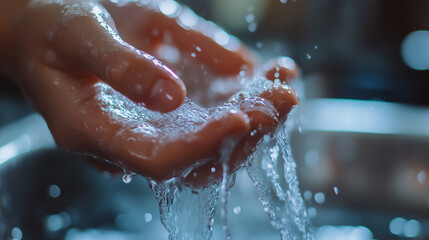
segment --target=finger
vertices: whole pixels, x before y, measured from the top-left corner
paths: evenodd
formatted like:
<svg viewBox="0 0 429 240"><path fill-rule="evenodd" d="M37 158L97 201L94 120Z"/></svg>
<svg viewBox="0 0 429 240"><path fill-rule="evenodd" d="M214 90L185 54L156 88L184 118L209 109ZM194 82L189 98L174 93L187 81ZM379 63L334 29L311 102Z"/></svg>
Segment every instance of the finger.
<svg viewBox="0 0 429 240"><path fill-rule="evenodd" d="M288 84L299 75L299 70L297 66L293 60L291 58L287 57L280 57L278 58L270 61L266 64L264 65L265 75L267 79L274 81L275 79L279 79L283 84Z"/></svg>
<svg viewBox="0 0 429 240"><path fill-rule="evenodd" d="M194 132L186 134L177 139L170 140L162 139L153 139L154 141L147 141L149 149L153 150L157 146L156 151L147 151L139 136L131 131L118 135L112 147L112 152L114 152L114 158L120 161L127 161L128 166L135 171L143 175L148 176L156 180L165 180L179 175L188 168L199 161L216 156L224 140L229 137L237 137L248 131L249 127L249 122L245 115L239 112L230 112L220 117L214 117L207 122L203 127ZM131 139L139 139L136 141Z"/></svg>
<svg viewBox="0 0 429 240"><path fill-rule="evenodd" d="M118 25L118 29L123 32L123 36L130 36L129 40L135 46L141 49L150 49L155 50L161 45L165 44L175 46L183 54L193 55L195 59L209 67L216 75L237 75L240 71L245 70L249 71L253 68L252 55L248 49L234 37L228 34L213 23L205 20L198 16L188 8L180 5L173 1L158 1L155 10L147 6L139 6L134 3L129 3L129 6L121 6L121 8L126 8L126 12L132 12L136 16L144 16L139 19L138 28L130 32L129 22L127 18L123 20L125 16L118 11L116 4L109 2L105 3L106 7L112 10L115 21Z"/></svg>
<svg viewBox="0 0 429 240"><path fill-rule="evenodd" d="M265 91L260 94L260 98L261 97L270 101L277 110L277 111L279 115L279 119L284 119L291 110L292 110L293 106L298 105L299 101L293 89L287 85L278 84L274 84L272 88L269 90Z"/></svg>
<svg viewBox="0 0 429 240"><path fill-rule="evenodd" d="M73 17L68 20L51 40L50 43L65 62L70 63L74 66L84 70L88 71L107 83L119 92L135 102L140 102L144 103L146 107L163 112L171 111L183 103L186 93L185 87L181 80L168 68L159 61L147 54L134 48L126 43L120 38L111 21L107 12L97 5L87 10L87 16Z"/></svg>
<svg viewBox="0 0 429 240"><path fill-rule="evenodd" d="M242 111L249 117L250 122L251 130L260 129L264 127L275 127L277 124L277 111L270 101L263 98L257 97L242 99L235 103L240 109Z"/></svg>

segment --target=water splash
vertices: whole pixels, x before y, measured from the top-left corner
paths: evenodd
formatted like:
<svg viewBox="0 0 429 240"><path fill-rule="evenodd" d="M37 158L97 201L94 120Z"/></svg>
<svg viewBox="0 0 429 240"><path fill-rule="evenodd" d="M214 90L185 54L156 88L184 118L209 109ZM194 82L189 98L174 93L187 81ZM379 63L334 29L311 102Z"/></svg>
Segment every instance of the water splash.
<svg viewBox="0 0 429 240"><path fill-rule="evenodd" d="M251 163L247 170L249 175L258 191L259 199L274 228L280 231L283 240L290 239L314 239L310 226L308 214L298 186L298 182L296 172L296 165L291 153L289 142L289 138L285 124L278 128L271 139L266 138L260 142L256 150L252 156Z"/></svg>
<svg viewBox="0 0 429 240"><path fill-rule="evenodd" d="M337 186L335 186L334 188L334 192L337 196L339 194L339 190Z"/></svg>
<svg viewBox="0 0 429 240"><path fill-rule="evenodd" d="M222 180L220 184L210 186L202 188L198 188L184 184L184 181L180 179L173 179L163 183L150 182L151 187L159 204L161 221L169 233L169 240L181 240L196 239L207 240L211 239L212 233L212 227L214 222L215 210L218 199L220 199L221 205L221 216L226 239L230 239L231 235L227 223L227 201L229 194L229 189L232 185L231 182L234 182L235 178L229 175L228 161L231 153L234 148L234 142L226 140L221 152L220 162L222 163ZM211 172L215 172L212 167Z"/></svg>
<svg viewBox="0 0 429 240"><path fill-rule="evenodd" d="M287 132L285 124L279 126L273 135L264 135L254 152L246 162L250 162L248 172L258 191L260 201L274 228L280 231L283 239L313 239L309 224L308 215L299 191L295 168L296 166L291 154ZM264 101L258 95L278 84L260 76L248 81L241 91L231 98L231 102L236 102L240 105L205 108L195 104L189 98L178 109L166 114L157 113L136 105L101 82L95 85L99 90L99 99L104 110L120 121L138 125L134 130L145 136L154 136L161 139L173 140L202 128L208 118L220 116L229 111L233 111L234 107L246 110L258 110L275 119L277 115L276 109L271 104L261 108L254 104ZM212 235L212 228L216 204L219 198L224 212L223 222L225 227L225 234L228 239L229 233L226 218L226 209L229 185L231 177L228 173L227 165L223 164L223 169L218 168L210 169L212 173L223 173L223 179L221 184L213 184L204 188L194 188L185 184L182 178L173 179L163 183L150 182L160 208L161 221L170 234L168 238L172 240L191 239L210 239ZM228 145L221 150L222 157L220 163L225 163L229 156ZM158 149L138 156L143 159L149 159ZM125 171L124 182L130 182L133 176ZM254 99L251 101L243 101L239 99Z"/></svg>
<svg viewBox="0 0 429 240"><path fill-rule="evenodd" d="M235 206L233 210L234 214L236 214L237 215L241 213L241 207L240 206L236 206L236 208Z"/></svg>
<svg viewBox="0 0 429 240"><path fill-rule="evenodd" d="M135 173L125 172L124 170L124 176L123 174L122 181L126 184L132 183L131 182L136 174Z"/></svg>
<svg viewBox="0 0 429 240"><path fill-rule="evenodd" d="M285 125L278 127L272 138L268 135L264 136L258 145L255 152L250 157L251 162L247 169L249 175L257 189L260 202L268 215L272 226L280 232L283 240L290 239L314 239L311 229L307 210L298 187L298 182L295 169L296 165L292 157ZM227 208L228 190L231 186L231 177L228 173L228 165L226 164L234 145L223 148L221 159L222 163L223 178L220 184L198 189L186 185L181 181L177 179L164 183L151 182L151 186L156 196L160 209L161 221L168 231L170 240L197 239L211 239L216 205L219 199L221 208L220 212L226 239L232 239L227 222ZM234 214L240 214L241 207L234 207Z"/></svg>
<svg viewBox="0 0 429 240"><path fill-rule="evenodd" d="M175 240L196 239L207 240L211 238L212 232L212 227L214 220L215 208L218 197L218 189L215 185L200 189L194 189L185 185L179 181L174 181L167 183L157 183L151 182L151 187L154 192L159 205L161 221L162 223L169 233L169 240Z"/></svg>

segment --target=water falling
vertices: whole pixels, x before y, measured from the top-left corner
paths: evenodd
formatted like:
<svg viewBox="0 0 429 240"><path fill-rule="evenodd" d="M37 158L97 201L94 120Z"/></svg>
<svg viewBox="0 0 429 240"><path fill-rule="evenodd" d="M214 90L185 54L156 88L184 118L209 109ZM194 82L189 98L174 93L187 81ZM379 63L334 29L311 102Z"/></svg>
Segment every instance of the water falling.
<svg viewBox="0 0 429 240"><path fill-rule="evenodd" d="M194 189L186 185L179 181L174 181L167 183L159 183L151 182L151 186L159 205L161 221L162 223L169 233L169 239L172 240L199 239L203 240L210 239L212 234L212 226L214 221L215 207L217 202L219 190L216 186L211 186L199 189Z"/></svg>
<svg viewBox="0 0 429 240"><path fill-rule="evenodd" d="M208 119L221 117L233 111L257 110L275 119L278 113L272 104L260 105L267 102L260 98L261 93L281 87L292 95L292 90L287 86L281 86L279 81L269 81L263 76L257 76L251 79L244 80L242 89L230 99L232 103L207 108L198 105L188 99L176 110L163 114L149 110L136 104L118 93L102 82L95 84L102 109L118 120L127 124L136 132L140 133L144 141L144 136L152 136L163 141L173 141L200 129ZM248 173L256 188L263 208L268 215L272 226L280 232L283 239L313 239L310 227L308 215L299 190L294 161L291 154L288 135L285 124L280 124L273 134L265 135L260 141L246 162L249 163ZM226 217L229 189L234 176L229 174L227 162L236 142L226 144L221 148L219 162L222 167L209 168L209 173L222 175L222 180L204 187L192 187L183 180L190 171L182 177L175 178L165 182L159 182L149 181L158 202L160 210L161 221L169 233L169 240L199 239L197 240L211 239L216 205L219 199L221 208L220 213L224 227L225 237L229 239L230 235ZM155 154L157 149L153 149L138 156L142 159L149 159ZM133 174L125 170L124 183L130 182ZM128 149L134 157L134 149ZM129 137L130 142L136 140Z"/></svg>
<svg viewBox="0 0 429 240"><path fill-rule="evenodd" d="M260 202L265 212L269 216L272 226L279 231L283 240L290 239L314 239L310 226L308 213L299 190L295 162L292 157L286 128L284 124L277 129L272 137L267 135L260 141L255 151L250 157L250 164L246 169L257 190ZM220 200L220 214L226 239L231 239L226 217L228 190L230 186L230 178L226 164L223 164L223 178L221 184L197 189L186 185L182 182L177 180L165 183L159 183L151 182L151 186L155 194L159 204L161 215L161 221L168 231L170 240L199 239L210 239L212 235L212 228L217 200ZM231 146L222 150L222 161L228 160L232 147ZM241 207L234 207L234 214L240 214Z"/></svg>
<svg viewBox="0 0 429 240"><path fill-rule="evenodd" d="M286 130L286 125L280 125L271 138L265 138L260 142L251 158L251 163L247 170L258 191L258 195L265 212L269 217L272 225L275 229L279 230L283 239L314 239L310 226L308 214L298 186L298 181L295 169L296 165L291 153L288 134Z"/></svg>
<svg viewBox="0 0 429 240"><path fill-rule="evenodd" d="M227 162L234 147L233 141L226 141L222 149L220 160L222 164L222 180L220 184L201 188L197 188L192 186L186 185L181 179L173 179L164 183L157 183L153 181L149 182L159 204L161 221L169 233L169 239L172 240L198 239L205 240L211 239L212 233L212 226L214 222L215 210L218 199L220 199L221 207L221 217L223 221L223 228L226 239L230 239L230 235L229 228L227 224L227 202L231 180L234 181L233 177L229 176ZM214 172L217 170L213 167L210 172Z"/></svg>

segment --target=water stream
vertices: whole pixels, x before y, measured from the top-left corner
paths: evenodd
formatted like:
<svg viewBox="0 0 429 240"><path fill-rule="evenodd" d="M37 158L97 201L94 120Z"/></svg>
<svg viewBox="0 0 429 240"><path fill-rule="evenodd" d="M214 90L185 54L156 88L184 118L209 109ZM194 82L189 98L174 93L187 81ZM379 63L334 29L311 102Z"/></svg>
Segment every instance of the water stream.
<svg viewBox="0 0 429 240"><path fill-rule="evenodd" d="M279 230L283 239L313 239L312 232L310 226L308 214L298 186L298 181L295 168L296 164L292 156L290 147L288 134L285 125L280 125L272 138L265 138L260 142L251 158L250 164L247 170L249 175L258 191L259 200L265 212L269 217L272 225L275 229Z"/></svg>
<svg viewBox="0 0 429 240"><path fill-rule="evenodd" d="M278 127L272 137L266 135L258 144L255 151L249 158L250 163L247 169L248 174L257 189L259 200L265 212L269 217L272 226L279 231L283 240L290 239L314 239L310 226L308 214L298 186L298 181L295 169L296 165L291 153L287 129L285 124ZM201 239L211 239L216 206L220 200L220 214L226 239L235 238L230 233L226 218L228 191L231 180L225 163L224 166L223 178L220 184L203 188L196 189L186 185L177 180L165 183L151 183L154 192L159 204L162 222L168 231L170 240ZM223 149L222 161L228 160L231 147Z"/></svg>

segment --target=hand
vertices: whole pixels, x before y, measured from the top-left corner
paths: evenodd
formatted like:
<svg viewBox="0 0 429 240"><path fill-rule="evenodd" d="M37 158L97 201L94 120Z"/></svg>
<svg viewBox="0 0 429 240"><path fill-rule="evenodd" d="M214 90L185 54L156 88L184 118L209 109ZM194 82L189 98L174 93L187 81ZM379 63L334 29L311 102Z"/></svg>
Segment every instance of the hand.
<svg viewBox="0 0 429 240"><path fill-rule="evenodd" d="M249 52L235 39L223 32L213 24L203 20L186 9L174 4L168 8L152 5L145 5L138 2L119 1L119 3L76 0L63 1L33 0L20 11L14 25L8 33L8 61L1 61L6 72L11 73L35 107L44 117L59 146L70 151L84 153L106 159L144 175L158 180L176 176L195 163L202 163L201 159L215 159L223 140L230 137L241 139L239 146L248 145L258 140L259 134L251 139L249 131L275 125L277 120L284 118L290 109L297 101L292 91L280 84L249 98L234 98L229 106L217 108L203 108L223 102L231 93L212 92L208 86L220 79L231 82L236 85L239 73L252 74L253 60ZM186 80L189 97L204 107L197 106L188 100L182 105L186 95L185 85L175 73L149 53L168 62L172 69ZM266 109L272 109L271 105L278 112L278 116L266 114ZM262 108L250 109L244 106L250 102ZM179 53L179 58L166 55L162 52ZM245 152L237 150L233 153L236 158ZM201 97L201 93L211 94L209 99ZM164 51L172 46L176 51Z"/></svg>

